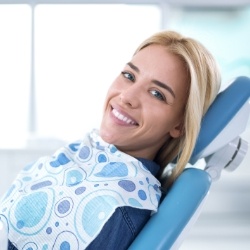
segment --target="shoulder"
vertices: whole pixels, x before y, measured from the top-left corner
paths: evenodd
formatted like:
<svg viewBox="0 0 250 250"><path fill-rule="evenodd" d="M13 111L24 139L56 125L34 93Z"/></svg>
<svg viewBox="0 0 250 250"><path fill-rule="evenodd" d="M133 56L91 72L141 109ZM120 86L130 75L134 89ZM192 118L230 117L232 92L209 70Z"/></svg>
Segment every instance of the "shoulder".
<svg viewBox="0 0 250 250"><path fill-rule="evenodd" d="M150 210L139 209L125 206L126 207L121 207L117 208L115 212L107 222L102 229L100 233L96 238L87 248L87 250L106 249L117 249L118 245L120 250L127 249L132 242L145 224L148 220L150 216L151 212Z"/></svg>
<svg viewBox="0 0 250 250"><path fill-rule="evenodd" d="M119 207L117 213L118 214L117 217L122 217L121 221L125 221L124 222L129 229L132 235L137 235L149 218L151 213L151 211L150 210L134 208L132 207Z"/></svg>

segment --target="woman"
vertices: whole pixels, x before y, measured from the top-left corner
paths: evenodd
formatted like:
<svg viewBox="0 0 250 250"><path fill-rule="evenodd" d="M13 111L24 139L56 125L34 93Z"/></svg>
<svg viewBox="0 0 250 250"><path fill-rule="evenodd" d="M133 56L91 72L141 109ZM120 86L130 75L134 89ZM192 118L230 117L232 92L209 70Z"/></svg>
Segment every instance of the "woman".
<svg viewBox="0 0 250 250"><path fill-rule="evenodd" d="M190 38L186 38L175 32L169 31L163 31L152 36L143 42L110 87L105 102L103 116L99 131L94 130L86 136L84 140L75 142L60 150L52 157L42 158L22 171L10 190L3 199L0 209L1 218L9 229L9 249L127 249L133 240L150 217L151 211L156 212L160 197L160 184L154 176L163 176L164 168L175 159L176 165L171 174L167 179L168 188L182 171L186 165L192 153L200 127L201 119L218 92L220 85L220 76L215 61L209 52L198 42Z"/></svg>

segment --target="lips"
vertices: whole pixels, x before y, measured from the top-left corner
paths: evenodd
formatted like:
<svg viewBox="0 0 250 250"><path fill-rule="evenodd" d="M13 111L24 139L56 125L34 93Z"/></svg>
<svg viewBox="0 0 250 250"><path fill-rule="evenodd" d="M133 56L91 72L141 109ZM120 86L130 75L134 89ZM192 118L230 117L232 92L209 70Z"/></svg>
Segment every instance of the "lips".
<svg viewBox="0 0 250 250"><path fill-rule="evenodd" d="M130 117L129 117L123 113L119 112L117 109L113 108L112 111L111 111L114 116L119 120L129 125L138 125L138 124L135 120Z"/></svg>

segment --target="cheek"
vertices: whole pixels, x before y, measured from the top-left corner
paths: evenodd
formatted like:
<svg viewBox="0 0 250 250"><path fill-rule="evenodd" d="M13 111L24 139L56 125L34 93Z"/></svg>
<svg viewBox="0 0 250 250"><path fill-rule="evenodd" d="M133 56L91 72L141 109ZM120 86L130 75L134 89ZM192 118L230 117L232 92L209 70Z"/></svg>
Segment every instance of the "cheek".
<svg viewBox="0 0 250 250"><path fill-rule="evenodd" d="M106 94L105 100L104 103L105 108L106 107L109 101L115 94L115 89L114 84L115 83L111 84Z"/></svg>
<svg viewBox="0 0 250 250"><path fill-rule="evenodd" d="M182 112L179 111L169 106L170 107L165 108L161 108L163 107L157 109L151 108L151 112L147 112L147 118L152 127L154 127L154 129L161 131L161 133L165 134L167 133L176 126L179 125L182 117Z"/></svg>
<svg viewBox="0 0 250 250"><path fill-rule="evenodd" d="M103 116L104 114L104 113L107 107L109 98L107 97L109 96L108 93L108 91L104 100L103 107L102 112L103 110Z"/></svg>
<svg viewBox="0 0 250 250"><path fill-rule="evenodd" d="M108 90L106 95L106 99L110 99L110 97L117 95L121 90L121 85L119 79L120 78L116 78L112 84L110 86Z"/></svg>

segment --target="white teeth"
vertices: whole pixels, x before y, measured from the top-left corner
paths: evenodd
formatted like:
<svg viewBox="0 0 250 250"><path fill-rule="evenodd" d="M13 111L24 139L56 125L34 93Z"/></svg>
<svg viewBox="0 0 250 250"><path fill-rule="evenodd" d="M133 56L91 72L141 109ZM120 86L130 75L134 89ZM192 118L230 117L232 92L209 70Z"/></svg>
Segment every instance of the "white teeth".
<svg viewBox="0 0 250 250"><path fill-rule="evenodd" d="M115 109L113 109L112 112L116 118L117 118L122 121L127 122L125 123L130 124L135 125L136 123L129 118L120 113Z"/></svg>

